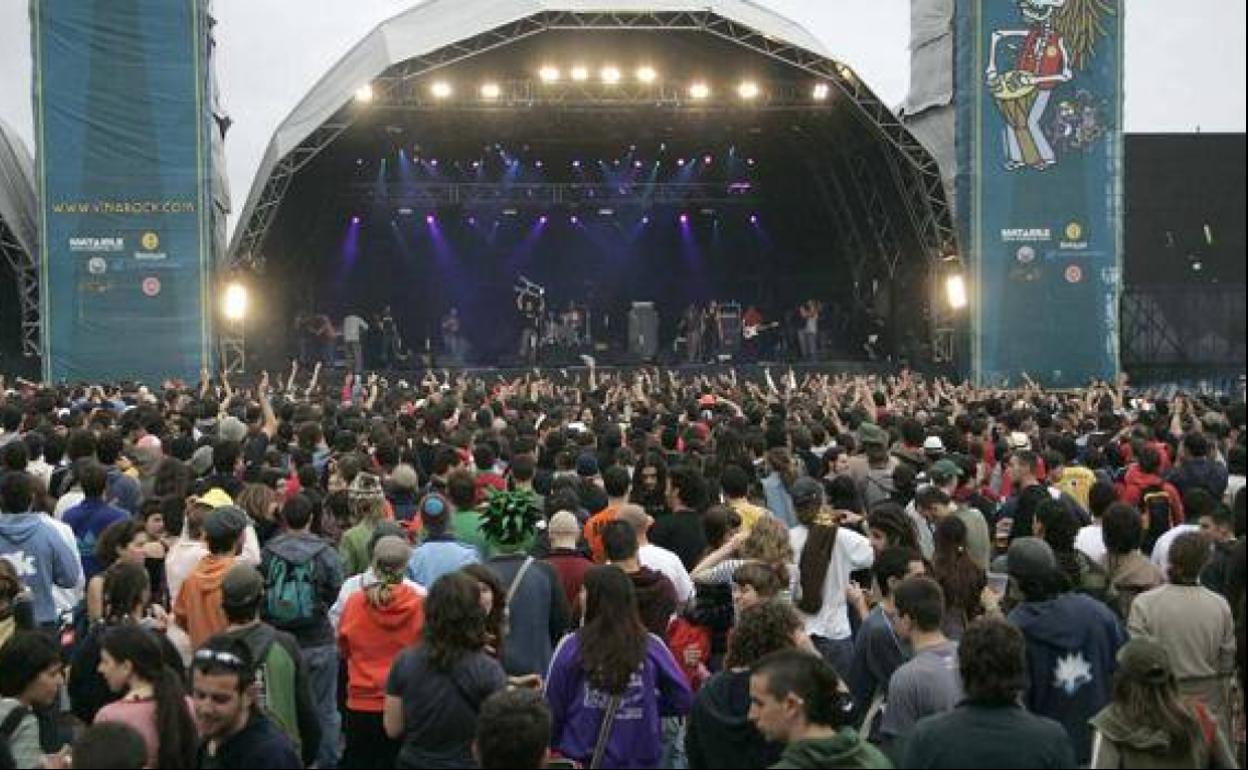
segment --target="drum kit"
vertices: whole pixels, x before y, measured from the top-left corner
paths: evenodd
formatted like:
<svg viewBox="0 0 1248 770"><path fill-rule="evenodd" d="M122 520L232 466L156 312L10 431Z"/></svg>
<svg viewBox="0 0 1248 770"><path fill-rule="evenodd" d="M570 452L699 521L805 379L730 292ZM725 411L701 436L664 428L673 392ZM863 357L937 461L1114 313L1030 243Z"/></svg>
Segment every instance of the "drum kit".
<svg viewBox="0 0 1248 770"><path fill-rule="evenodd" d="M538 343L543 347L550 347L572 349L592 344L591 314L586 304L571 302L560 311L548 310L545 299L546 288L523 276L519 276L518 282L513 288L523 312L524 308L537 308Z"/></svg>

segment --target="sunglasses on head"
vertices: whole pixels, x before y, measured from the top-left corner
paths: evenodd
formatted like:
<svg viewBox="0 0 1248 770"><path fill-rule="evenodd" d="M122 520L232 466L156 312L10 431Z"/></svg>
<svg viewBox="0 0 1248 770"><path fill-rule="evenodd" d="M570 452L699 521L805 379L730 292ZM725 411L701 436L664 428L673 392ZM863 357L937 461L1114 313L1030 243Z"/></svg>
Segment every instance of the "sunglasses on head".
<svg viewBox="0 0 1248 770"><path fill-rule="evenodd" d="M229 652L209 649L202 649L195 652L193 659L196 664L215 664L222 665L237 670L242 670L246 668L246 665L240 657Z"/></svg>

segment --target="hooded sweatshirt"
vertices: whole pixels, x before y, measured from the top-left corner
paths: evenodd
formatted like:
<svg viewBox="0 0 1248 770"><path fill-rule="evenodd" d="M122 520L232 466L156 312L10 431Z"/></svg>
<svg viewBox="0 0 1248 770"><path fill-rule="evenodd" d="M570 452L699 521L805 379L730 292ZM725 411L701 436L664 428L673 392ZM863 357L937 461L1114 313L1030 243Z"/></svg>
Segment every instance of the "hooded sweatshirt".
<svg viewBox="0 0 1248 770"><path fill-rule="evenodd" d="M607 741L602 768L655 768L659 766L662 752L662 732L661 717L685 715L691 707L692 694L685 676L662 641L652 635L647 637L647 649L641 670L634 674L623 696ZM546 680L545 694L552 713L552 745L560 754L585 766L589 765L610 698L608 694L591 687L584 674L581 657L580 633L565 636L555 651Z"/></svg>
<svg viewBox="0 0 1248 770"><path fill-rule="evenodd" d="M1105 605L1085 595L1066 593L1053 599L1020 604L1008 615L1010 620L1025 636L1029 687L1024 696L1024 705L1034 714L1050 717L1063 725L1070 736L1079 765L1087 765L1091 755L1091 731L1087 722L1110 702L1116 651L1128 639L1121 623Z"/></svg>
<svg viewBox="0 0 1248 770"><path fill-rule="evenodd" d="M423 599L415 589L403 583L392 586L390 600L383 604L372 604L369 591L362 591L351 596L344 609L338 632L339 651L348 666L347 708L358 712L382 713L383 709L387 676L394 661L404 648L418 643L422 637L424 618Z"/></svg>
<svg viewBox="0 0 1248 770"><path fill-rule="evenodd" d="M641 618L648 631L663 640L667 640L667 630L677 605L677 597L675 589L670 580L661 573L643 566L636 572L629 573L634 589Z"/></svg>
<svg viewBox="0 0 1248 770"><path fill-rule="evenodd" d="M853 728L843 727L835 736L826 739L794 741L786 747L780 760L772 768L891 768L892 765L882 752L860 737Z"/></svg>
<svg viewBox="0 0 1248 770"><path fill-rule="evenodd" d="M754 727L747 717L750 707L749 690L750 671L727 670L716 674L699 690L688 719L685 745L690 768L697 770L704 768L743 767L759 768L772 766L778 761L785 747L781 744L768 742Z"/></svg>
<svg viewBox="0 0 1248 770"><path fill-rule="evenodd" d="M78 555L53 527L50 520L40 513L5 513L0 516L0 556L12 564L19 578L31 593L33 599L34 619L37 624L50 624L57 620L58 615L53 595L53 587L72 589L83 579Z"/></svg>
<svg viewBox="0 0 1248 770"><path fill-rule="evenodd" d="M1171 519L1170 526L1176 525L1184 520L1184 509L1181 496L1175 485L1163 480L1160 475L1146 473L1137 465L1131 465L1128 469L1118 488L1120 498L1123 502L1139 507L1145 491L1151 487L1160 487L1165 491L1169 499L1171 511Z"/></svg>
<svg viewBox="0 0 1248 770"><path fill-rule="evenodd" d="M202 558L194 570L182 585L174 605L174 616L179 626L187 631L192 649L196 649L210 637L225 630L229 625L222 606L222 583L226 575L236 562L234 555L225 556L210 554Z"/></svg>
<svg viewBox="0 0 1248 770"><path fill-rule="evenodd" d="M1175 746L1166 732L1155 728L1139 725L1129 719L1113 703L1092 719L1091 724L1098 733L1093 767L1113 768L1122 767L1138 768L1217 767L1235 767L1231 754L1223 747L1221 737L1215 733L1213 741L1209 741L1198 718L1193 720L1190 746L1182 752ZM1220 754L1221 762L1211 764L1211 750ZM1213 729L1212 720L1206 712L1205 719Z"/></svg>
<svg viewBox="0 0 1248 770"><path fill-rule="evenodd" d="M260 570L266 579L266 591L275 587L271 581L274 566L278 560L286 561L288 576L291 568L310 564L315 594L315 611L313 617L284 624L270 620L276 627L293 635L302 647L309 648L331 645L335 642L333 629L326 610L334 604L343 580L343 572L337 551L327 541L308 532L293 532L273 538L264 548Z"/></svg>

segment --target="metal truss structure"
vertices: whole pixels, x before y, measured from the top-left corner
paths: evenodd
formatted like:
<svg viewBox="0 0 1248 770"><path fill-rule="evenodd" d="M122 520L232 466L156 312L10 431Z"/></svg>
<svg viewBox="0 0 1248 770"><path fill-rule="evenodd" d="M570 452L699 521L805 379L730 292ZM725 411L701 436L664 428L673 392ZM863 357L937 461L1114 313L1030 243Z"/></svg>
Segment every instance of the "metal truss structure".
<svg viewBox="0 0 1248 770"><path fill-rule="evenodd" d="M1194 286L1127 286L1122 292L1120 309L1121 331L1121 366L1136 379L1156 379L1160 377L1204 376L1221 373L1243 374L1246 353L1242 341L1244 303L1242 285L1198 285Z"/></svg>
<svg viewBox="0 0 1248 770"><path fill-rule="evenodd" d="M760 84L759 104L751 108L730 92L704 102L691 100L689 95L664 86L616 84L617 94L607 99L601 82L589 87L564 86L546 91L547 85L521 81L501 84L497 104L483 105L478 92L460 93L460 103L496 109L507 104L551 104L582 109L621 104L625 96L637 101L649 93L649 104L684 109L760 109L829 108L847 104L858 124L881 141L888 166L882 171L901 200L913 239L902 238L895 206L883 206L879 168L867 168L852 158L828 158L829 148L804 144L804 151L824 157L810 161L839 232L856 260L881 259L893 275L909 240L920 253L930 278L929 340L936 363L953 358L955 319L938 296L943 257L958 254L957 238L937 161L847 65L708 11L632 12L583 12L546 10L395 64L372 81L373 102L365 106L350 100L277 163L267 180L229 258L232 266L245 266L261 259L263 241L295 175L346 131L375 103L425 110L434 101L425 78L462 62L545 32L587 30L684 31L710 35L801 71L811 79L804 85ZM815 82L827 83L831 91L828 103L812 104L812 93L802 91Z"/></svg>
<svg viewBox="0 0 1248 770"><path fill-rule="evenodd" d="M39 269L35 257L27 252L4 221L0 220L0 253L9 264L16 278L20 309L20 347L22 356L28 358L40 356L41 323Z"/></svg>
<svg viewBox="0 0 1248 770"><path fill-rule="evenodd" d="M342 194L354 200L370 200L398 208L468 206L553 206L576 207L674 205L709 206L750 205L758 202L757 187L753 185L712 183L648 183L642 182L618 184L582 183L410 183L394 182L380 187L371 183L354 183L344 188Z"/></svg>

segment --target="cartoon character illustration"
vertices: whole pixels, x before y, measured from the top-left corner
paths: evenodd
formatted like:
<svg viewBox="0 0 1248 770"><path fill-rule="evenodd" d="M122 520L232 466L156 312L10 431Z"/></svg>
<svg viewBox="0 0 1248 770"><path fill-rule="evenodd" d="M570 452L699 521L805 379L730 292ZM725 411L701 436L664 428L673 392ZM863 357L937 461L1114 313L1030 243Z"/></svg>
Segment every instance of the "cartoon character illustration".
<svg viewBox="0 0 1248 770"><path fill-rule="evenodd" d="M1007 124L1003 132L1007 170L1029 168L1043 170L1057 164L1057 156L1043 128L1045 116L1055 88L1074 80L1076 71L1084 69L1094 54L1097 40L1107 34L1102 17L1114 13L1112 0L1017 0L1026 28L997 30L992 33L986 77L994 98ZM1018 41L1003 47L1013 49L1015 56L1011 69L1001 72L998 67L999 50L1006 41Z"/></svg>
<svg viewBox="0 0 1248 770"><path fill-rule="evenodd" d="M1108 108L1097 101L1091 93L1083 89L1079 89L1073 99L1063 99L1058 105L1047 134L1052 140L1053 147L1062 154L1089 150L1107 133L1107 126L1101 117Z"/></svg>

